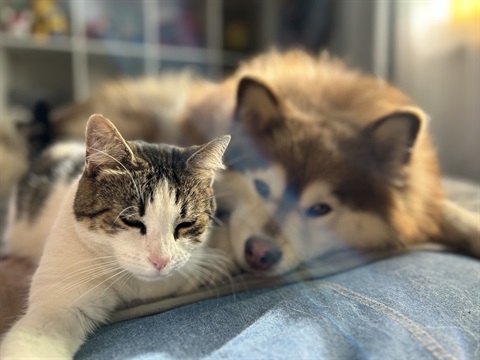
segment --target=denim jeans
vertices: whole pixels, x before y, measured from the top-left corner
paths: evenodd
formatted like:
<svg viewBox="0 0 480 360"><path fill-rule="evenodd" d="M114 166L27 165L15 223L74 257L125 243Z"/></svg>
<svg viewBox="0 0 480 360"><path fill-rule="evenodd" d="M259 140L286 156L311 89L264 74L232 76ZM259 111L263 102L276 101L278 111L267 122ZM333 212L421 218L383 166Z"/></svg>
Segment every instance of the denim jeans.
<svg viewBox="0 0 480 360"><path fill-rule="evenodd" d="M382 260L334 275L279 287L262 289L203 301L158 314L105 326L92 335L77 354L76 359L234 359L474 359L480 359L480 261L459 255L439 252L418 251Z"/></svg>

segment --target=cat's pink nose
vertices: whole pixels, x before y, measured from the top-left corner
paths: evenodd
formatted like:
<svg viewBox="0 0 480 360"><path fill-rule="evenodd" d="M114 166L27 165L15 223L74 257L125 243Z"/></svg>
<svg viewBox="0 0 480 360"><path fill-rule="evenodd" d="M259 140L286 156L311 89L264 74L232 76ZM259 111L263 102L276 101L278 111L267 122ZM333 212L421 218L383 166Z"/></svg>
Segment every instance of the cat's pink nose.
<svg viewBox="0 0 480 360"><path fill-rule="evenodd" d="M150 262L154 265L157 270L161 270L162 269L170 262L170 258L168 257L162 257L155 255L150 255L149 258Z"/></svg>

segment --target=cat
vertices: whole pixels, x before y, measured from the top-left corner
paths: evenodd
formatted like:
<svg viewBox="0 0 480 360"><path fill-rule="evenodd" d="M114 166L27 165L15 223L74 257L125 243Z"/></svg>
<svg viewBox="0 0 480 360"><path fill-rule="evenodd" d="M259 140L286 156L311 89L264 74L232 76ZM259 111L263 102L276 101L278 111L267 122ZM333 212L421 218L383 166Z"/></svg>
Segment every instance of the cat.
<svg viewBox="0 0 480 360"><path fill-rule="evenodd" d="M60 144L47 151L19 184L18 197L12 203L16 208L10 217L10 229L7 233L6 240L10 253L40 260L32 281L27 311L5 336L0 348L0 358L71 358L90 332L107 321L112 311L128 303L188 292L221 275L225 257L208 247L207 239L216 207L212 186L216 175L223 168L222 157L230 141L230 135L221 136L204 145L185 148L167 145L125 140L113 124L102 115L94 114L88 120L86 128L86 147L70 144Z"/></svg>

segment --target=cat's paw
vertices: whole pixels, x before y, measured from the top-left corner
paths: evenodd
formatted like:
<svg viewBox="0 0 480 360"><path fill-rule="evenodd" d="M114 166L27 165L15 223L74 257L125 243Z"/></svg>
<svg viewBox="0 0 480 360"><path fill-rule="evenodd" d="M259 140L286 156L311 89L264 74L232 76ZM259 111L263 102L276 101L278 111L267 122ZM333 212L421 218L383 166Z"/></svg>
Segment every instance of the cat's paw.
<svg viewBox="0 0 480 360"><path fill-rule="evenodd" d="M63 339L59 338L21 330L11 330L5 337L0 347L0 359L4 360L11 359L72 359L74 354L69 348Z"/></svg>

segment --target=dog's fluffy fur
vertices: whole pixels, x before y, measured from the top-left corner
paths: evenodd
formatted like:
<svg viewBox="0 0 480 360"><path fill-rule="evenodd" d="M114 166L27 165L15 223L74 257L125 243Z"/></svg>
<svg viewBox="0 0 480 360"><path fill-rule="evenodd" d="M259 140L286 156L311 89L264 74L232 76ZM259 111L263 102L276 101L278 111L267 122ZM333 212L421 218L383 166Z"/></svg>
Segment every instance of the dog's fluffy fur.
<svg viewBox="0 0 480 360"><path fill-rule="evenodd" d="M232 250L239 265L245 269L276 274L283 273L312 258L334 251L349 248L363 250L397 248L430 241L442 243L480 257L480 229L477 218L447 201L441 188L438 161L427 129L428 117L410 98L384 81L346 68L342 62L325 55L311 56L302 51L279 52L273 51L242 64L233 76L218 85L190 77L181 77L182 81L172 82L170 77L152 81L113 83L103 88L86 103L73 109L87 113L102 112L120 122L117 126L130 136L159 140L183 144L199 143L224 133L231 133L234 138L226 156L229 169L217 191L219 203L229 214L228 223ZM68 128L76 123L70 120L58 122L62 135L68 134ZM169 118L168 130L159 130Z"/></svg>
<svg viewBox="0 0 480 360"><path fill-rule="evenodd" d="M364 250L402 247L430 241L442 243L480 257L480 234L478 218L459 209L445 199L441 186L438 162L427 128L428 117L410 98L384 81L346 68L342 62L325 55L314 57L298 50L286 53L271 52L243 64L233 76L216 89L216 93L207 95L192 111L192 124L205 123L210 118L233 119L232 131L233 143L229 152L230 172L220 184L234 195L226 204L230 212L230 234L236 259L244 268L281 273L317 256L346 247ZM268 197L258 195L253 184L259 179L271 189ZM329 205L331 212L316 217L308 210L316 205ZM272 252L280 252L280 259L268 259ZM219 98L224 100L220 107L215 105ZM219 116L219 108L226 111Z"/></svg>

